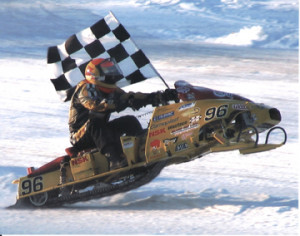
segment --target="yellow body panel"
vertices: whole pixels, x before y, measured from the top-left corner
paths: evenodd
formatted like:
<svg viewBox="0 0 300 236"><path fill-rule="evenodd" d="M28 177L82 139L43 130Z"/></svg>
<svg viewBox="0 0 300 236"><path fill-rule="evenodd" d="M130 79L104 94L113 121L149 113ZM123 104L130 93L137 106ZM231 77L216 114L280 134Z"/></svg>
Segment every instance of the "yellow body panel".
<svg viewBox="0 0 300 236"><path fill-rule="evenodd" d="M87 178L96 176L100 174L105 173L109 170L108 166L108 162L104 156L97 151L92 151L70 160L70 166L66 167L67 174L66 185L77 183L81 182ZM17 199L31 196L40 193L49 191L60 188L61 186L59 182L60 176L60 170L56 170L43 174L32 177L24 176L26 177L21 177L18 181L14 181L15 183L19 183L18 192Z"/></svg>
<svg viewBox="0 0 300 236"><path fill-rule="evenodd" d="M60 171L58 169L57 171L53 171L48 173L32 177L28 177L26 176L19 179L18 194L17 198L21 198L26 197L33 195L37 193L44 192L51 190L55 188L55 186L58 186L59 182Z"/></svg>
<svg viewBox="0 0 300 236"><path fill-rule="evenodd" d="M151 119L146 144L146 157L148 162L165 158L168 156L184 156L189 155L192 150L199 145L205 145L208 143L199 141L199 132L202 127L210 123L218 121L223 125L225 118L229 122L234 119L237 115L250 111L251 116L249 118L254 126L263 127L264 124L275 125L280 122L270 119L269 108L263 104L257 104L247 101L223 99L212 99L210 100L206 100L190 101L173 104L156 108ZM225 145L223 130L221 128L212 134L214 139L218 141L219 144ZM229 150L239 149L240 146L235 146L223 148ZM246 145L248 148L249 144Z"/></svg>

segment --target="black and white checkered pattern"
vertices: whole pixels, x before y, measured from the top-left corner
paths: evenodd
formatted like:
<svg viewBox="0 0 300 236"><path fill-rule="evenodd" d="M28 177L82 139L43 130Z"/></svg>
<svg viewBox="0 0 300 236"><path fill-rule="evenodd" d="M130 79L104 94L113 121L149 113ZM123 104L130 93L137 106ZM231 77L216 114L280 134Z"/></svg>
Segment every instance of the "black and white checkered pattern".
<svg viewBox="0 0 300 236"><path fill-rule="evenodd" d="M107 58L114 57L125 77L117 83L117 86L122 87L142 81L148 78L156 77L160 77L142 50L137 47L124 27L115 17L111 12L93 25L68 38L63 44L48 48L47 63L52 73L51 80L57 92L63 101L69 101L77 84L84 79L85 68L89 61L94 58Z"/></svg>

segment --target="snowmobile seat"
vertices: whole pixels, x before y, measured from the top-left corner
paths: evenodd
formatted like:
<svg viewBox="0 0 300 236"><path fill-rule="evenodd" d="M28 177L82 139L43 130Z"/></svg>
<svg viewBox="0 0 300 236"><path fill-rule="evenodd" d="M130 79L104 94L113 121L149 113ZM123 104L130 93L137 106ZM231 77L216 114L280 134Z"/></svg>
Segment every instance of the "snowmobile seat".
<svg viewBox="0 0 300 236"><path fill-rule="evenodd" d="M44 174L48 172L53 171L60 169L60 163L67 158L69 157L67 156L61 156L46 164L42 166L37 169L35 169L32 167L27 168L27 171L28 177L33 177L35 176Z"/></svg>
<svg viewBox="0 0 300 236"><path fill-rule="evenodd" d="M78 149L72 146L73 147L69 147L65 149L66 152L70 158L74 158L85 153L90 152L96 148L88 148L81 150L82 149Z"/></svg>

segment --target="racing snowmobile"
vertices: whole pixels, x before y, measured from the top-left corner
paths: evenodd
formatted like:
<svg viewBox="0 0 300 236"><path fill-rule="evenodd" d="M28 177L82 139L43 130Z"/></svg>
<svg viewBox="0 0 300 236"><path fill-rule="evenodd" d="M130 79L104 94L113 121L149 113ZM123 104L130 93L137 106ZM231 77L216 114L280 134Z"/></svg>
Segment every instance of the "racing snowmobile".
<svg viewBox="0 0 300 236"><path fill-rule="evenodd" d="M202 157L208 153L239 150L241 154L247 154L271 150L286 144L287 134L283 128L276 126L281 120L281 115L278 109L254 102L238 95L214 90L207 88L194 86L184 81L176 81L175 86L180 100L169 104L155 107L147 129L142 133L136 136L120 136L122 146L128 165L119 169L110 170L108 160L96 149L84 150L66 149L67 154L57 158L37 169L31 167L27 169L28 174L12 182L18 185L17 201L15 206L54 207L103 197L132 190L148 183L156 177L164 167L189 161ZM269 136L276 129L283 133L281 143L269 143ZM267 130L265 143L259 144L259 134Z"/></svg>

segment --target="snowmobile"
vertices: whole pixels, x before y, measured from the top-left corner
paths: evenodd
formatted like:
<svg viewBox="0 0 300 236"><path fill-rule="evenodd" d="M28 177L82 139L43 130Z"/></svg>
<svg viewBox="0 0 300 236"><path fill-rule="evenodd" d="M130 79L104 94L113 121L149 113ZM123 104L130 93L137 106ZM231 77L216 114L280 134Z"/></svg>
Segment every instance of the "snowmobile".
<svg viewBox="0 0 300 236"><path fill-rule="evenodd" d="M214 90L208 88L194 86L184 81L176 81L175 86L180 100L160 106L155 107L147 129L137 136L120 136L122 146L128 165L119 169L110 170L107 158L96 149L84 150L66 149L66 154L36 169L29 167L25 176L13 181L13 184L18 184L18 189L16 206L53 207L109 196L115 194L132 190L148 183L158 175L164 167L190 161L210 153L237 150L242 154L247 154L271 150L279 147L285 144L287 139L286 131L277 125L281 120L281 115L278 109L254 102L238 95ZM281 143L269 143L269 136L276 129L283 133L279 139ZM265 143L259 143L259 134L266 131ZM62 171L65 177L62 182Z"/></svg>

